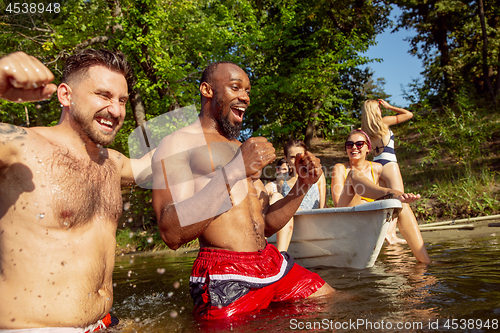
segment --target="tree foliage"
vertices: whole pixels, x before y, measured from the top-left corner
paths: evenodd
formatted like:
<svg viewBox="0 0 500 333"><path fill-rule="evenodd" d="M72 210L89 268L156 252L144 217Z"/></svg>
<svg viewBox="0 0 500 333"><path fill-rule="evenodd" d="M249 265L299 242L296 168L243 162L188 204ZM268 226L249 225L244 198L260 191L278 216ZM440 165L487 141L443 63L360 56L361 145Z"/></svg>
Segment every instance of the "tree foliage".
<svg viewBox="0 0 500 333"><path fill-rule="evenodd" d="M409 38L411 46L411 52L423 60L425 67L425 88L433 93L440 104L452 104L456 99L457 94L472 91L478 95L495 102L500 93L500 7L496 1L484 0L397 0L392 2L400 7L403 12L399 19L397 29L406 28L414 28L417 32L416 36ZM482 29L480 3L483 4L483 13L484 20Z"/></svg>
<svg viewBox="0 0 500 333"><path fill-rule="evenodd" d="M349 121L361 88L370 75L357 67L370 61L361 55L374 41L376 35L386 26L389 7L381 1L334 0L238 0L209 1L201 0L63 0L60 13L36 12L3 15L1 19L0 52L4 55L16 50L21 50L42 60L54 73L58 83L65 59L71 54L86 47L105 48L124 51L134 69L130 85L130 115L112 147L126 152L126 137L134 127L158 115L180 107L199 103L198 83L202 71L208 63L220 60L230 60L241 65L249 74L252 84L252 105L245 117L245 135L265 135L276 143L281 143L291 136L303 138L314 132L315 126L326 132L339 122ZM26 112L31 125L52 125L57 123L59 116L58 100L54 97L50 101L40 103L0 104L0 120L17 124L26 123ZM6 3L0 10L5 13Z"/></svg>

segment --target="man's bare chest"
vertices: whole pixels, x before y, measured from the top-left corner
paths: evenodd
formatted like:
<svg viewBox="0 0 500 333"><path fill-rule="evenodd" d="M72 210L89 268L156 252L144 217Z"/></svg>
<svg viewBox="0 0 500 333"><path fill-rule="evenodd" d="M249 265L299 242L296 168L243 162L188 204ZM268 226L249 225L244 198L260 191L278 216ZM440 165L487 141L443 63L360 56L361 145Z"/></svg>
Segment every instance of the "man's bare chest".
<svg viewBox="0 0 500 333"><path fill-rule="evenodd" d="M45 146L29 150L21 156L18 162L3 170L0 179L2 187L10 199L5 203L10 205L23 202L21 209L27 205L33 206L36 202L36 208L41 212L36 216L45 216L55 224L67 229L83 225L96 218L100 218L108 220L117 220L121 214L122 206L120 176L114 162L108 159L96 162L89 159L77 158L66 150L49 147Z"/></svg>
<svg viewBox="0 0 500 333"><path fill-rule="evenodd" d="M234 158L238 151L239 146L233 143L225 142L211 142L204 146L193 149L190 153L190 165L193 175L204 176L208 175L214 171L218 170L226 165Z"/></svg>

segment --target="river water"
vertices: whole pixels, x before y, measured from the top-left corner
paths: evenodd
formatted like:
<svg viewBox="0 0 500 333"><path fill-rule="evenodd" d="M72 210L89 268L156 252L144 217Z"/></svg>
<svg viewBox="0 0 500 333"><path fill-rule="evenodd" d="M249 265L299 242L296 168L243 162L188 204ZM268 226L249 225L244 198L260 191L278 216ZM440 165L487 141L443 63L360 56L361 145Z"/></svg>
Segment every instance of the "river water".
<svg viewBox="0 0 500 333"><path fill-rule="evenodd" d="M114 274L115 296L112 314L120 319L119 327L108 331L113 332L243 332L263 331L268 332L291 331L387 332L500 332L500 246L498 236L493 234L487 237L436 241L427 245L433 264L429 265L417 264L408 247L402 245L384 246L374 267L362 270L326 267L319 267L312 269L337 290L335 294L321 298L274 304L259 313L236 319L212 322L196 321L192 314L192 304L188 287L190 269L197 253L156 253L117 257Z"/></svg>

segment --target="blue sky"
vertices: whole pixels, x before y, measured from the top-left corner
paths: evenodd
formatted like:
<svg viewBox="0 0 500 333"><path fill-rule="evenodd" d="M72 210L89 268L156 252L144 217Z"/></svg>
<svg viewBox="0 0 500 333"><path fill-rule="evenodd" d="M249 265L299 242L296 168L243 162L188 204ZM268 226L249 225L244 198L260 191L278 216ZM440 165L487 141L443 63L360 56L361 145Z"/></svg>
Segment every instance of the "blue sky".
<svg viewBox="0 0 500 333"><path fill-rule="evenodd" d="M387 28L382 34L378 35L376 39L377 45L372 46L364 55L370 58L379 58L383 60L381 63L373 62L368 65L374 72L374 79L381 77L385 78L386 82L384 89L387 94L392 95L389 102L399 106L407 106L408 102L403 99L401 84L406 87L414 78L421 78L420 72L423 72L422 62L415 56L411 56L408 52L410 48L409 42L403 40L407 37L415 35L415 31L405 30L401 30L395 33L391 33L392 28ZM396 7L391 14L392 20L395 21L395 17L399 16L400 10Z"/></svg>

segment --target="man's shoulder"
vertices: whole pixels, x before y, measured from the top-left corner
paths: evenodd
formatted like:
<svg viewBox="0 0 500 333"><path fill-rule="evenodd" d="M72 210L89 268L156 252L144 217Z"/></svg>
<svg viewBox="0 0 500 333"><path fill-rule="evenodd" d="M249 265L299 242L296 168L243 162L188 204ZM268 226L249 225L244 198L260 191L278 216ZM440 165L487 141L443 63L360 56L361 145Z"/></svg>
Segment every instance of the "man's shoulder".
<svg viewBox="0 0 500 333"><path fill-rule="evenodd" d="M181 153L185 153L193 149L207 145L207 143L203 131L197 126L191 125L178 130L164 137L159 143L154 155L154 160L159 160Z"/></svg>
<svg viewBox="0 0 500 333"><path fill-rule="evenodd" d="M119 166L122 166L124 163L129 161L129 158L125 156L125 155L118 151L110 148L106 148L107 154L108 152L109 159Z"/></svg>
<svg viewBox="0 0 500 333"><path fill-rule="evenodd" d="M22 153L27 151L29 149L39 151L39 146L44 144L47 141L45 136L40 134L38 130L40 128L27 128L5 123L0 123L0 166L5 167L18 161Z"/></svg>
<svg viewBox="0 0 500 333"><path fill-rule="evenodd" d="M18 126L10 124L4 123L0 123L0 137L3 141L7 140L11 140L20 139L24 137L28 134L28 132L25 128Z"/></svg>

